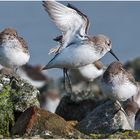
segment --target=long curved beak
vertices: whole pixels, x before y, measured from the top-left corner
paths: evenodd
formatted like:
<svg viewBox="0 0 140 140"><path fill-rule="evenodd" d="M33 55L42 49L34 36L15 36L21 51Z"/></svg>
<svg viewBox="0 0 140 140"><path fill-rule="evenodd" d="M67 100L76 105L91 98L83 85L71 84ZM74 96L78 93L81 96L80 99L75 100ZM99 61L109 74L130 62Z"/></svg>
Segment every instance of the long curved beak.
<svg viewBox="0 0 140 140"><path fill-rule="evenodd" d="M112 48L109 52L119 61L118 57L116 56L112 50Z"/></svg>

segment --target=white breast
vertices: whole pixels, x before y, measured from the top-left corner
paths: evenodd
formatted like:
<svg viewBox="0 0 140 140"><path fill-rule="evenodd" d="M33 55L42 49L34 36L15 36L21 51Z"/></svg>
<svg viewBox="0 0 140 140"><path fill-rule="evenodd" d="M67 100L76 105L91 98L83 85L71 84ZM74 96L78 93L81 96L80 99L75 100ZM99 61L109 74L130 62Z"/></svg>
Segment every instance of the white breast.
<svg viewBox="0 0 140 140"><path fill-rule="evenodd" d="M137 92L137 87L132 83L126 79L125 82L119 82L121 81L120 77L122 76L115 76L111 81L110 83L105 83L103 80L101 85L102 91L103 93L110 98L116 99L120 101L124 101L130 98L134 95L136 95L138 91Z"/></svg>
<svg viewBox="0 0 140 140"><path fill-rule="evenodd" d="M4 42L0 47L0 62L3 66L12 68L16 66L20 66L27 63L28 62L30 57L28 53L23 52L23 50L22 50L20 42L18 40L14 39L14 40Z"/></svg>
<svg viewBox="0 0 140 140"><path fill-rule="evenodd" d="M86 80L91 81L92 81L103 74L104 70L102 69L98 70L100 69L96 69L98 68L93 64L91 64L78 68L79 71L83 78L84 77Z"/></svg>
<svg viewBox="0 0 140 140"><path fill-rule="evenodd" d="M19 68L16 73L18 75L23 79L25 80L32 85L37 88L40 88L42 87L47 83L44 81L39 80L41 81L38 80L34 80L29 77L21 68Z"/></svg>
<svg viewBox="0 0 140 140"><path fill-rule="evenodd" d="M86 65L90 64L100 59L102 57L97 53L96 53L94 49L93 48L93 47L86 45L80 45L76 46L71 46L66 48L62 50L60 54L59 54L48 64L48 68L70 68L68 69L72 68L76 68Z"/></svg>
<svg viewBox="0 0 140 140"><path fill-rule="evenodd" d="M44 109L49 111L53 113L55 113L57 106L59 105L60 99L57 99L53 100L50 98L48 98L46 102L46 105L45 103L43 109L44 107Z"/></svg>

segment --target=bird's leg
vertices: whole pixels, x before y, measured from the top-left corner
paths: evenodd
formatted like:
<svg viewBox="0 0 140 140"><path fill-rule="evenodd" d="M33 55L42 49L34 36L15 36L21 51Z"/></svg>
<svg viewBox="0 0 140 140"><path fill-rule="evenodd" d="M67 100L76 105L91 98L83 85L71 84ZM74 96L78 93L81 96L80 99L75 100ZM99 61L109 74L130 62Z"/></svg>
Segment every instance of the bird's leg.
<svg viewBox="0 0 140 140"><path fill-rule="evenodd" d="M67 68L66 70L66 75L68 80L68 84L71 92L72 94L72 86L70 78L67 72Z"/></svg>
<svg viewBox="0 0 140 140"><path fill-rule="evenodd" d="M64 67L63 71L64 81L64 90L66 90L66 69Z"/></svg>

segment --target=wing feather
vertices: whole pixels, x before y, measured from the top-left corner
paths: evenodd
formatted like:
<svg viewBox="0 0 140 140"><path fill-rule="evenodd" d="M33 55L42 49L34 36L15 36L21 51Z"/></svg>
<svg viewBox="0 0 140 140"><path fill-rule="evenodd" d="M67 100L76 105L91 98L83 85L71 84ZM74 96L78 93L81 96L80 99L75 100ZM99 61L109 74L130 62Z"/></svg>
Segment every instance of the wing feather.
<svg viewBox="0 0 140 140"><path fill-rule="evenodd" d="M69 30L76 30L75 33L79 30L82 35L85 35L87 32L89 25L89 21L87 17L81 12L77 9L73 7L73 6L69 4L68 7L65 6L55 1L43 1L43 5L45 9L48 13L50 17L51 17L53 21L56 25L64 34Z"/></svg>

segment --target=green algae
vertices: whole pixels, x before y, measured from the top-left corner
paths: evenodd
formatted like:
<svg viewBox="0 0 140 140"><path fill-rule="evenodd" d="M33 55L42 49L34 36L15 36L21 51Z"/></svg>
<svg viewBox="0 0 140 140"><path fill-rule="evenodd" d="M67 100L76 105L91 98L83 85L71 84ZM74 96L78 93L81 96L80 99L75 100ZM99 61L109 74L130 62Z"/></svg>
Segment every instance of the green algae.
<svg viewBox="0 0 140 140"><path fill-rule="evenodd" d="M129 130L121 130L123 131L119 131L113 134L92 134L89 136L93 139L140 139L140 132L139 131Z"/></svg>
<svg viewBox="0 0 140 140"><path fill-rule="evenodd" d="M14 80L16 81L11 81L10 83L10 77L3 74L0 74L0 138L2 137L6 138L10 137L10 132L15 123L15 121L20 114L21 113L29 107L34 105L39 106L39 102L37 98L37 94L39 94L39 91L35 88L29 84L25 81L17 77ZM16 113L19 112L19 114Z"/></svg>
<svg viewBox="0 0 140 140"><path fill-rule="evenodd" d="M11 90L10 86L6 85L8 86L4 86L0 94L0 135L3 135L5 137L9 137L10 135L10 130L11 128L14 124L15 123L14 118L14 114L13 107L14 109L13 103L11 99L11 94L9 94L10 90Z"/></svg>

